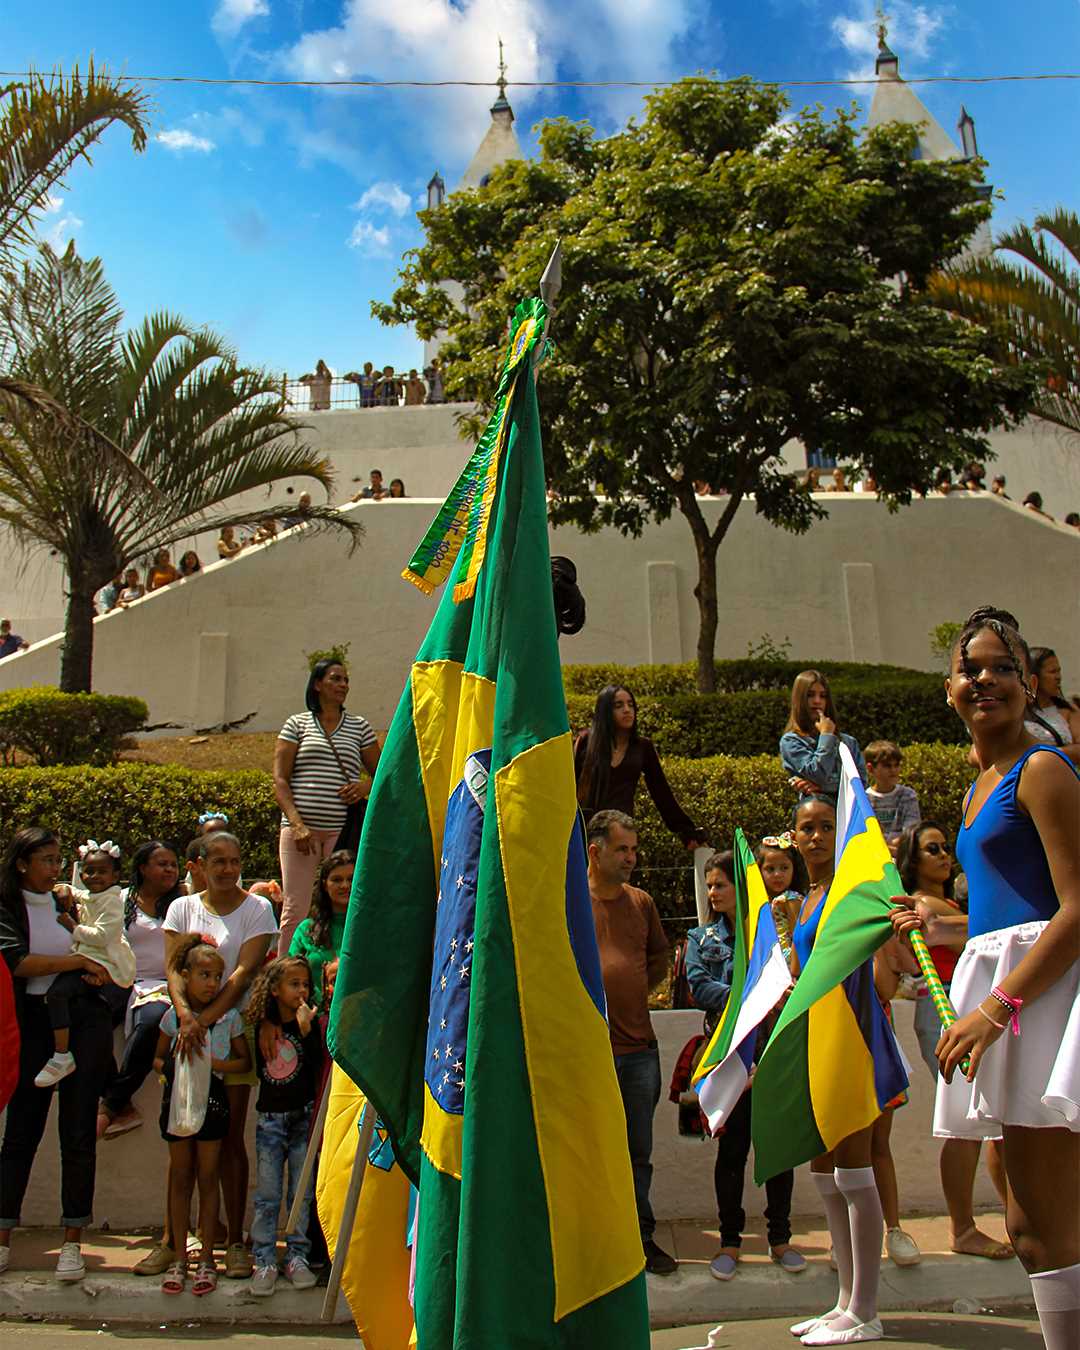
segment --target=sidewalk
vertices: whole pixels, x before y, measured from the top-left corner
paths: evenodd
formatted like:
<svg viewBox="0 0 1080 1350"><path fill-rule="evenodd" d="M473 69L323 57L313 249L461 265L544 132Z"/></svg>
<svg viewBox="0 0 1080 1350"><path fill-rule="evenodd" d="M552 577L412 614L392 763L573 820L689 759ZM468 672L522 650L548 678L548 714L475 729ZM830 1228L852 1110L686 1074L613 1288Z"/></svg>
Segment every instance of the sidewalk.
<svg viewBox="0 0 1080 1350"><path fill-rule="evenodd" d="M254 1299L246 1281L220 1280L217 1292L207 1297L161 1295L157 1278L138 1278L129 1273L151 1244L150 1235L89 1231L82 1246L88 1274L80 1285L59 1285L52 1276L61 1235L58 1229L29 1229L15 1233L10 1271L0 1278L0 1317L155 1324L174 1322L314 1325L319 1322L324 1290L294 1291L282 1279L271 1298ZM655 1239L680 1259L680 1270L669 1278L648 1277L650 1318L653 1328L737 1322L748 1318L799 1318L832 1304L837 1281L827 1262L828 1238L816 1218L794 1219L795 1241L810 1262L803 1275L790 1276L770 1262L760 1220L751 1221L738 1274L731 1282L719 1283L709 1273L708 1262L719 1246L716 1230L697 1223L659 1224ZM923 1262L905 1270L883 1261L880 1304L883 1312L941 1309L950 1311L958 1298L980 1307L1014 1309L1030 1303L1030 1284L1017 1260L991 1261L948 1253L948 1224L942 1217L905 1218L904 1225L923 1250ZM1001 1214L980 1215L980 1226L993 1237L1005 1239ZM348 1307L341 1299L333 1321L349 1322ZM684 1340L685 1345L704 1344L705 1336Z"/></svg>

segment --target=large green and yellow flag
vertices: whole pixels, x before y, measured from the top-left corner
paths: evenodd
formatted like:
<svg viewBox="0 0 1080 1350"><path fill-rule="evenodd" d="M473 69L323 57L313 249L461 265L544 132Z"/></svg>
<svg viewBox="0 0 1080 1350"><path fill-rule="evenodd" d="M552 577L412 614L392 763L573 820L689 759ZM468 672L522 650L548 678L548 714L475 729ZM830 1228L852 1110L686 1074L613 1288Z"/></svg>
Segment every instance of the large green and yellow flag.
<svg viewBox="0 0 1080 1350"><path fill-rule="evenodd" d="M333 1056L376 1107L402 1169L419 1187L415 1263L415 1317L420 1350L595 1350L599 1345L641 1350L648 1345L647 1305L625 1127L605 1018L557 643L533 359L547 315L537 299L516 311L489 430L405 574L424 589L449 582L413 667L386 741L368 807L328 1033Z"/></svg>

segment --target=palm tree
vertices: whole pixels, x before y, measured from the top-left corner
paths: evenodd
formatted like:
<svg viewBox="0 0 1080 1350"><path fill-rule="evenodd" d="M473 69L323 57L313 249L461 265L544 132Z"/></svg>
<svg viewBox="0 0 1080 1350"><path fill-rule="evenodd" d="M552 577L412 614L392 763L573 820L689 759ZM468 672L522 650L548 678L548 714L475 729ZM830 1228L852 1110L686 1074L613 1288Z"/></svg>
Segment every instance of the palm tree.
<svg viewBox="0 0 1080 1350"><path fill-rule="evenodd" d="M72 243L62 255L41 244L35 259L3 274L0 312L0 426L0 521L24 547L53 549L63 560L69 589L59 687L71 693L91 689L94 594L132 562L198 532L274 519L296 512L294 503L269 503L257 510L239 509L236 497L287 478L309 477L329 491L334 479L330 463L298 439L303 426L285 413L279 382L264 372L240 367L221 338L168 313L156 313L125 335L122 312L99 259L81 260ZM354 545L361 528L326 506L314 506L305 517L312 527L345 529Z"/></svg>
<svg viewBox="0 0 1080 1350"><path fill-rule="evenodd" d="M998 237L993 256L963 262L936 277L932 284L937 300L951 310L1002 333L1003 354L1014 363L1036 360L1047 366L1048 379L1036 398L1035 415L1066 430L1080 435L1080 216L1059 206L1052 213L1036 215L1033 229L1024 223ZM1001 254L1013 254L1020 262L1015 262Z"/></svg>
<svg viewBox="0 0 1080 1350"><path fill-rule="evenodd" d="M50 190L61 185L65 174L78 159L90 160L89 150L111 124L119 122L129 127L136 152L146 148L145 97L139 90L123 86L95 68L91 60L85 80L76 66L68 80L59 72L47 77L32 72L22 81L0 86L0 258L9 262L14 249L33 240L35 219L45 208Z"/></svg>

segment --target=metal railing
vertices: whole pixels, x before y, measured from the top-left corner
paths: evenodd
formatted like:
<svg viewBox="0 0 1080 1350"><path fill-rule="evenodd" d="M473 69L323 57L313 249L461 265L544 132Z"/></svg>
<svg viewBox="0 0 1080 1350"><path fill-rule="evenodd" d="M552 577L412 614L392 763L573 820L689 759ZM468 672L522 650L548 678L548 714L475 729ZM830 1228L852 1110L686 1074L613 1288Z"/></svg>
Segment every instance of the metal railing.
<svg viewBox="0 0 1080 1350"><path fill-rule="evenodd" d="M283 373L281 384L282 396L288 408L312 412L342 409L361 409L383 407L418 406L431 402L446 402L445 397L431 398L431 383L420 376L410 377L409 372L395 372L391 375L379 374L371 376L373 383L361 385L358 377L333 376L328 378L315 375L293 378Z"/></svg>

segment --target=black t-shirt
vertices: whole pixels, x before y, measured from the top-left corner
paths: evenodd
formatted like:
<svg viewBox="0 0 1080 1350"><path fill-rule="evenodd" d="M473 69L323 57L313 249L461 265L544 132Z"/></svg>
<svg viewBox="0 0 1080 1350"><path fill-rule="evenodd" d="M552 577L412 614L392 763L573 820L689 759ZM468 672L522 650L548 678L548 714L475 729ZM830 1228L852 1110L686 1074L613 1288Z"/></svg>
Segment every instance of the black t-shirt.
<svg viewBox="0 0 1080 1350"><path fill-rule="evenodd" d="M314 1020L308 1034L302 1037L296 1019L278 1026L278 1048L273 1061L265 1061L256 1036L255 1054L259 1090L256 1106L257 1111L265 1113L282 1113L301 1109L315 1101L319 1075L325 1051L318 1023Z"/></svg>

